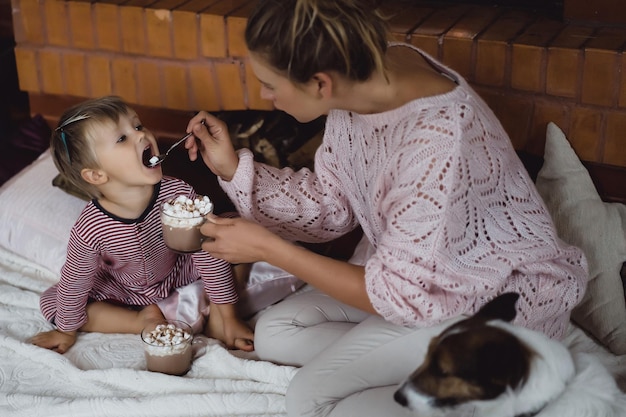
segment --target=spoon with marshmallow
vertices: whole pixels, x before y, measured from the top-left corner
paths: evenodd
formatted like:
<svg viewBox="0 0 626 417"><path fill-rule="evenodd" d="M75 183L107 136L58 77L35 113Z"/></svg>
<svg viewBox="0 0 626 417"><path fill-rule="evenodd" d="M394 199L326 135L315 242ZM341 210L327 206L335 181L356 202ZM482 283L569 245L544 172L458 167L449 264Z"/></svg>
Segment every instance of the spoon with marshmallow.
<svg viewBox="0 0 626 417"><path fill-rule="evenodd" d="M193 133L189 133L177 141L172 145L170 147L165 153L158 155L154 155L148 160L146 165L151 168L152 168L162 163L173 149L177 146L182 143L188 138L193 135Z"/></svg>
<svg viewBox="0 0 626 417"><path fill-rule="evenodd" d="M193 135L193 133L189 133L177 141L172 145L170 147L164 154L156 155L152 156L146 163L149 168L153 168L158 165L162 163L173 149L183 142L188 138ZM205 121L202 119L201 124L205 125Z"/></svg>

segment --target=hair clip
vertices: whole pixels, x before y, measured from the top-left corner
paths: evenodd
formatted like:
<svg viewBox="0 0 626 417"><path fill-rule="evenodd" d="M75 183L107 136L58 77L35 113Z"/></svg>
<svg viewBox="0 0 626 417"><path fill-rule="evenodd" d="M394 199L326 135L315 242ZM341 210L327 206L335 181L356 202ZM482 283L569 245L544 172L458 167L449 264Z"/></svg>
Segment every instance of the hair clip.
<svg viewBox="0 0 626 417"><path fill-rule="evenodd" d="M71 165L71 160L68 147L67 144L65 131L63 130L62 129L60 134L61 140L65 148L66 153L68 160L69 161Z"/></svg>
<svg viewBox="0 0 626 417"><path fill-rule="evenodd" d="M66 126L72 123L89 118L91 116L84 114L78 114L69 118L54 130L58 131L61 130Z"/></svg>
<svg viewBox="0 0 626 417"><path fill-rule="evenodd" d="M69 118L54 130L56 131L60 131L60 137L65 149L68 160L71 164L71 160L69 150L67 143L66 134L63 128L72 123L89 118L91 116L84 114L78 114Z"/></svg>

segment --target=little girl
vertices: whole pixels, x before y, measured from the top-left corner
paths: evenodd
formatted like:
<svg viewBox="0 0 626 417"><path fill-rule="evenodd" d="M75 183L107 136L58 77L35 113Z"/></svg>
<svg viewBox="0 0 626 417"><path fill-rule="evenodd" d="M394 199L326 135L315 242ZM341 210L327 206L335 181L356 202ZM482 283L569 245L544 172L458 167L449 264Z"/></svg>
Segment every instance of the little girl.
<svg viewBox="0 0 626 417"><path fill-rule="evenodd" d="M84 209L71 230L66 260L61 272L60 282L43 293L40 303L43 316L55 325L56 329L35 335L31 340L35 345L64 353L76 342L77 331L111 333L139 333L146 324L163 318L169 314L185 314L193 319L199 317L201 330L205 305L204 294L208 295L210 312L204 331L205 335L221 340L229 347L253 351L253 331L236 315L235 304L238 299L231 265L202 251L191 254L179 254L167 248L162 239L159 208L161 203L180 195L195 197L193 187L181 180L163 176L161 166L149 167L146 161L159 153L155 136L142 125L136 113L118 97L104 97L84 102L67 110L63 115L51 138L51 150L56 167L70 182L93 198Z"/></svg>

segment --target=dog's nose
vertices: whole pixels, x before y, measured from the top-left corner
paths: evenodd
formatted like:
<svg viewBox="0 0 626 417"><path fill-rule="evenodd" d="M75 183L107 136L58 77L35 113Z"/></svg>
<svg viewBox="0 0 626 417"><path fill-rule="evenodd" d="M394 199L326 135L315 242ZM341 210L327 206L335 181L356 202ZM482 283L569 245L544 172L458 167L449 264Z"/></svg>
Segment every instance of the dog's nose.
<svg viewBox="0 0 626 417"><path fill-rule="evenodd" d="M394 400L399 404L404 407L406 407L408 404L407 398L406 397L401 390L401 388L394 393Z"/></svg>

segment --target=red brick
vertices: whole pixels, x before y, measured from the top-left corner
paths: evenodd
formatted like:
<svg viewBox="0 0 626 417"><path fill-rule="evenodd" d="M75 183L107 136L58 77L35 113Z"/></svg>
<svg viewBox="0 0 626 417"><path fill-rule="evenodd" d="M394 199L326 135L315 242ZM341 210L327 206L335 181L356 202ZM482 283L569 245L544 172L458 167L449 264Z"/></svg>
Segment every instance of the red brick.
<svg viewBox="0 0 626 417"><path fill-rule="evenodd" d="M200 13L206 10L220 0L213 0L209 1L205 0L189 0L176 7L176 11L189 12L196 14Z"/></svg>
<svg viewBox="0 0 626 417"><path fill-rule="evenodd" d="M192 108L197 111L201 110L212 111L217 111L221 110L218 92L216 88L217 84L212 65L211 63L203 63L198 65L194 64L189 66Z"/></svg>
<svg viewBox="0 0 626 417"><path fill-rule="evenodd" d="M246 109L243 88L243 80L241 68L241 63L238 61L232 61L230 62L215 62L215 69L218 88L219 89L221 102L223 110L237 110Z"/></svg>
<svg viewBox="0 0 626 417"><path fill-rule="evenodd" d="M163 78L163 85L164 89L165 105L167 108L184 110L190 110L190 100L188 92L189 85L187 77L187 71L186 66L177 64L162 64Z"/></svg>
<svg viewBox="0 0 626 417"><path fill-rule="evenodd" d="M432 14L436 10L430 7L414 6L409 6L405 3L395 2L390 3L384 3L381 9L385 15L391 16L388 21L392 34L398 39L404 41L409 40L415 28Z"/></svg>
<svg viewBox="0 0 626 417"><path fill-rule="evenodd" d="M245 29L247 22L247 18L253 10L255 6L255 2L252 2L234 11L226 17L226 26L228 55L236 57L244 57L248 55L248 50L245 41Z"/></svg>
<svg viewBox="0 0 626 417"><path fill-rule="evenodd" d="M11 30L13 36L16 43L19 44L27 42L27 39L22 16L22 12L20 2L19 0L13 0L13 6L7 9L10 10L11 16L6 20L11 23L12 29L10 26L8 29L9 33L8 37L12 36L11 35Z"/></svg>
<svg viewBox="0 0 626 417"><path fill-rule="evenodd" d="M20 90L32 92L40 92L41 90L39 79L38 70L39 66L38 63L36 51L32 49L28 49L19 45L14 48Z"/></svg>
<svg viewBox="0 0 626 417"><path fill-rule="evenodd" d="M139 54L145 54L146 50L145 27L145 18L143 9L139 7L133 7L124 5L120 7L120 24L121 30L122 48L124 52Z"/></svg>
<svg viewBox="0 0 626 417"><path fill-rule="evenodd" d="M53 0L43 2L46 30L46 40L49 45L64 46L69 45L69 35L67 18L68 14L66 6L68 2L64 1Z"/></svg>
<svg viewBox="0 0 626 417"><path fill-rule="evenodd" d="M88 2L73 1L68 1L70 25L72 37L72 45L77 48L88 49L95 49L95 27L92 12L92 4Z"/></svg>
<svg viewBox="0 0 626 417"><path fill-rule="evenodd" d="M219 15L206 14L202 13L200 17L201 52L203 56L208 57L218 58L227 56L225 20L223 16Z"/></svg>
<svg viewBox="0 0 626 417"><path fill-rule="evenodd" d="M545 144L547 126L550 121L560 126L569 126L570 122L570 116L572 109L572 105L565 104L562 100L536 99L534 102L534 108L529 135L529 139L525 148L527 151L536 155L543 155Z"/></svg>
<svg viewBox="0 0 626 417"><path fill-rule="evenodd" d="M514 44L512 48L511 79L511 86L516 89L542 93L544 84L545 48L530 45L518 44Z"/></svg>
<svg viewBox="0 0 626 417"><path fill-rule="evenodd" d="M546 87L546 92L552 95L571 98L577 98L579 95L579 81L581 74L581 64L583 57L582 46L593 32L593 28L570 25L563 30L556 39L551 42L547 52Z"/></svg>
<svg viewBox="0 0 626 417"><path fill-rule="evenodd" d="M478 37L476 44L476 60L474 80L479 83L501 87L507 85L510 75L510 43L513 38L535 18L527 13L516 11L510 11L503 14Z"/></svg>
<svg viewBox="0 0 626 417"><path fill-rule="evenodd" d="M94 5L96 35L98 48L109 51L120 51L121 49L119 19L119 7L116 5L97 2Z"/></svg>
<svg viewBox="0 0 626 417"><path fill-rule="evenodd" d="M43 44L45 39L44 32L44 20L42 17L42 11L39 0L13 0L18 2L19 14L22 20L21 20L24 36L27 41L38 44Z"/></svg>
<svg viewBox="0 0 626 417"><path fill-rule="evenodd" d="M609 111L607 115L606 131L605 132L604 155L601 162L619 166L626 166L626 141L624 133L626 130L626 112L622 111Z"/></svg>
<svg viewBox="0 0 626 417"><path fill-rule="evenodd" d="M112 86L112 81L111 62L109 57L100 55L88 54L87 57L87 64L89 79L90 97L96 97L110 95L113 93Z"/></svg>
<svg viewBox="0 0 626 417"><path fill-rule="evenodd" d="M626 41L626 30L610 28L604 28L597 31L585 46L585 58L583 68L582 89L581 102L588 104L592 104L606 106L612 106L617 100L619 80L618 76L619 68L619 57L623 46Z"/></svg>
<svg viewBox="0 0 626 417"><path fill-rule="evenodd" d="M603 114L596 109L577 106L573 109L571 127L569 130L568 138L572 146L581 160L595 162L601 162L601 156L600 149L602 133Z"/></svg>
<svg viewBox="0 0 626 417"><path fill-rule="evenodd" d="M149 6L153 3L154 3L154 0L127 0L120 4L124 4L125 6L132 7L145 8Z"/></svg>
<svg viewBox="0 0 626 417"><path fill-rule="evenodd" d="M442 62L458 72L464 77L469 79L473 79L474 45L474 40L500 13L499 9L491 8L487 9L481 8L472 9L450 28L443 37L442 52Z"/></svg>
<svg viewBox="0 0 626 417"><path fill-rule="evenodd" d="M138 83L138 102L144 105L156 107L164 106L164 101L162 97L162 87L163 83L160 74L160 70L159 66L155 60L139 59L136 64L137 65Z"/></svg>
<svg viewBox="0 0 626 417"><path fill-rule="evenodd" d="M417 26L410 37L410 43L436 58L441 59L440 50L441 37L469 10L469 6L453 6L446 8L438 9Z"/></svg>
<svg viewBox="0 0 626 417"><path fill-rule="evenodd" d="M175 10L172 12L173 26L173 33L174 55L177 58L190 60L198 57L199 49L199 39L200 35L199 28L199 14L185 11Z"/></svg>
<svg viewBox="0 0 626 417"><path fill-rule="evenodd" d="M626 10L622 1L614 0L597 0L593 1L583 0L566 0L563 2L563 15L566 20L593 22L605 24L626 24Z"/></svg>
<svg viewBox="0 0 626 417"><path fill-rule="evenodd" d="M85 54L81 52L68 52L63 55L63 71L65 79L65 92L70 95L80 97L89 97L87 78L87 72Z"/></svg>
<svg viewBox="0 0 626 417"><path fill-rule="evenodd" d="M41 70L42 86L42 92L49 94L64 94L63 75L60 52L55 51L41 50L39 53L39 61Z"/></svg>
<svg viewBox="0 0 626 417"><path fill-rule="evenodd" d="M515 39L512 49L512 57L511 86L516 89L535 92L544 92L545 86L546 48L550 40L556 36L563 28L564 24L553 20L539 19L527 28L520 36Z"/></svg>
<svg viewBox="0 0 626 417"><path fill-rule="evenodd" d="M626 107L626 54L622 53L621 56L620 61L621 72L619 94L619 101L618 103L620 107Z"/></svg>
<svg viewBox="0 0 626 417"><path fill-rule="evenodd" d="M134 59L125 57L121 58L113 58L111 65L112 81L112 89L114 94L119 96L130 103L138 103L137 96L137 77Z"/></svg>
<svg viewBox="0 0 626 417"><path fill-rule="evenodd" d="M148 55L160 57L169 57L173 56L172 45L172 14L170 10L149 8L145 10L145 17L147 32Z"/></svg>

